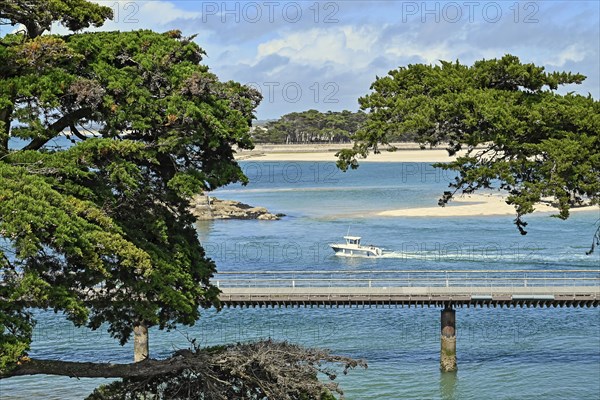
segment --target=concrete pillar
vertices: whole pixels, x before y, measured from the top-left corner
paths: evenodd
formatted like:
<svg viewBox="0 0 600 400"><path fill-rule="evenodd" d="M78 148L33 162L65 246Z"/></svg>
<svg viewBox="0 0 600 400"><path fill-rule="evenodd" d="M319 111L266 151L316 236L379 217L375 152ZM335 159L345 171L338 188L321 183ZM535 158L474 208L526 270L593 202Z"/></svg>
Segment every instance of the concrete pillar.
<svg viewBox="0 0 600 400"><path fill-rule="evenodd" d="M441 343L440 366L442 372L451 372L457 370L456 349L456 338L455 315L455 311L448 304L441 312Z"/></svg>

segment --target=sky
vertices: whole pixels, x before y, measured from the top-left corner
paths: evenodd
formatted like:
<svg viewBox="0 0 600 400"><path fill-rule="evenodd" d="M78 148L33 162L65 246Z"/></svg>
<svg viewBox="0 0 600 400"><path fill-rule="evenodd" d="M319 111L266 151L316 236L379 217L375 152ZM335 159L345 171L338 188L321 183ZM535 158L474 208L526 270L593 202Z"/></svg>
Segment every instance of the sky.
<svg viewBox="0 0 600 400"><path fill-rule="evenodd" d="M410 64L457 60L468 65L479 59L499 58L506 54L517 55L522 61L544 66L549 71L568 71L582 73L588 77L583 84L567 86L559 92L574 92L600 99L600 1L594 1L376 1L203 1L195 0L161 1L93 0L114 9L115 18L98 30L121 30L150 29L161 32L178 28L185 35L197 35L195 40L207 53L204 63L224 81L233 80L256 87L263 95L263 100L257 111L257 119L274 119L291 112L312 109L323 111L358 110L358 98L369 93L371 83L391 70ZM63 33L60 27L54 27L52 33Z"/></svg>

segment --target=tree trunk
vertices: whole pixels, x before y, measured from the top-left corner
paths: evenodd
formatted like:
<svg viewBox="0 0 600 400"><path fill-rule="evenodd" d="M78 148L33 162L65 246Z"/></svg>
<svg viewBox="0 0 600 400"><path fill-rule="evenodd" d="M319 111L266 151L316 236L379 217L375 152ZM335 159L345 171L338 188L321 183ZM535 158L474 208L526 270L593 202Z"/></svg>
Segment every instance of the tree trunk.
<svg viewBox="0 0 600 400"><path fill-rule="evenodd" d="M134 327L134 362L138 362L143 361L149 357L149 350L148 327L144 321L139 321Z"/></svg>
<svg viewBox="0 0 600 400"><path fill-rule="evenodd" d="M0 133L0 156L3 156L8 153L8 143L10 131L11 123L11 119L13 110L12 107L7 107L0 110L0 121L4 122L4 124L1 128Z"/></svg>

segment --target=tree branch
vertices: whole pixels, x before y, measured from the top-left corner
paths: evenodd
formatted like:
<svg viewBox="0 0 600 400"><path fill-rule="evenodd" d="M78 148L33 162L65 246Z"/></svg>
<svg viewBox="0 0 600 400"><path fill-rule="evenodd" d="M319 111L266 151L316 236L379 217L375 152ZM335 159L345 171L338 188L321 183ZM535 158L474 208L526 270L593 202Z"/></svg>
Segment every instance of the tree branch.
<svg viewBox="0 0 600 400"><path fill-rule="evenodd" d="M72 121L69 126L72 133L78 138L83 141L87 139L87 137L79 132L76 127L74 123Z"/></svg>
<svg viewBox="0 0 600 400"><path fill-rule="evenodd" d="M88 108L81 108L63 116L48 127L47 134L41 137L35 138L26 146L22 150L38 150L63 130L76 122L80 119L90 115L92 110Z"/></svg>
<svg viewBox="0 0 600 400"><path fill-rule="evenodd" d="M593 236L592 243L589 251L586 252L586 255L591 255L594 251L596 247L596 246L600 246L600 221L597 221L597 228Z"/></svg>
<svg viewBox="0 0 600 400"><path fill-rule="evenodd" d="M189 367L190 363L188 359L184 357L162 360L158 360L148 359L142 362L129 364L95 363L89 362L76 362L52 360L26 359L22 361L17 369L0 374L0 380L17 376L46 374L82 378L136 378L157 376L163 374L176 372Z"/></svg>

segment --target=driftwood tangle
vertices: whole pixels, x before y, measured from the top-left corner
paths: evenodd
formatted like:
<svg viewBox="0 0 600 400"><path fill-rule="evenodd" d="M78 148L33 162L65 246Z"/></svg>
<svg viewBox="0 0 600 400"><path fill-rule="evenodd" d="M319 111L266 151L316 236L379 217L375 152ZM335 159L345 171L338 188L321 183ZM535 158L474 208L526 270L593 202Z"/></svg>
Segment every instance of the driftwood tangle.
<svg viewBox="0 0 600 400"><path fill-rule="evenodd" d="M335 380L340 369L344 373L358 366L367 368L366 362L342 356L331 355L327 350L306 348L284 342L267 340L255 343L239 344L208 349L182 350L175 352L170 358L162 360L149 360L132 364L95 363L24 359L16 369L0 375L0 379L25 375L48 374L84 378L125 378L108 386L96 390L88 399L118 399L133 398L137 395L153 394L159 399L179 399L181 394L188 393L203 394L203 399L264 398L283 400L306 399L320 399L324 393L344 394ZM322 382L318 377L327 377L328 381Z"/></svg>

